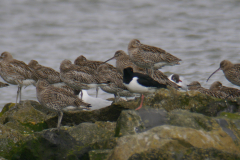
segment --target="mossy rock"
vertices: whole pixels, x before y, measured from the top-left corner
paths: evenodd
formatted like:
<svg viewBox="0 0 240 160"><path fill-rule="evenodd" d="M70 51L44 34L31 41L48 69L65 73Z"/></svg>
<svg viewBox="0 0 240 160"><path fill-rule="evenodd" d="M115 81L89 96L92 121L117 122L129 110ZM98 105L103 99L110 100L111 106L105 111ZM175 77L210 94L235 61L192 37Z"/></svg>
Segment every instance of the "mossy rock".
<svg viewBox="0 0 240 160"><path fill-rule="evenodd" d="M162 154L167 158L171 157L171 153L177 153L183 156L189 149L196 148L200 148L208 150L211 149L219 150L221 152L239 156L240 151L239 147L235 144L234 140L225 132L220 128L215 130L209 131L199 130L191 128L174 126L168 125L164 125L155 127L145 132L139 133L140 134L129 135L121 137L117 140L117 144L114 148L111 155L109 156L109 160L123 160L128 159L132 156L138 154L144 154L148 153L153 150L158 151L160 150Z"/></svg>
<svg viewBox="0 0 240 160"><path fill-rule="evenodd" d="M116 146L116 138L114 138L114 131L117 123L107 122L97 122L95 123L83 123L79 125L72 127L61 127L60 132L56 129L49 129L34 133L25 138L24 141L19 141L9 152L9 154L3 155L8 159L26 159L24 160L33 159L84 159L88 160L89 156L88 152L94 149L110 149Z"/></svg>
<svg viewBox="0 0 240 160"><path fill-rule="evenodd" d="M22 159L26 160L37 159L65 159L70 155L72 155L75 151L75 155L80 159L84 157L90 149L91 148L84 147L82 143L73 138L69 133L63 130L58 131L56 129L52 130L45 130L41 132L37 132L29 137L28 136L28 140L23 143L19 144L12 149L6 157L8 159ZM79 148L81 148L81 150L75 150Z"/></svg>
<svg viewBox="0 0 240 160"><path fill-rule="evenodd" d="M69 134L77 140L82 142L84 145L87 144L93 144L99 141L107 140L113 137L114 137L116 125L116 122L103 122L99 121L94 123L86 122L80 124L74 127L62 127L67 130Z"/></svg>
<svg viewBox="0 0 240 160"><path fill-rule="evenodd" d="M233 101L220 99L195 91L181 92L172 88L168 88L170 89L159 89L156 93L155 95L150 95L144 98L143 104L143 108L156 108L154 109L164 108L167 112L177 109L191 110L192 112L201 113L208 116L217 116L220 111L229 110L227 109L231 108L232 112L238 111L239 105L237 101ZM141 99L137 98L131 101L114 103L114 105L119 106L126 107L124 108L134 109L138 107L139 105L140 100Z"/></svg>
<svg viewBox="0 0 240 160"><path fill-rule="evenodd" d="M1 112L0 113L0 117L11 108L15 106L15 103L7 103L7 104L3 106L5 107L3 107Z"/></svg>
<svg viewBox="0 0 240 160"><path fill-rule="evenodd" d="M170 112L169 113L170 122L169 124L176 126L187 127L200 130L210 131L215 129L220 128L220 127L216 121L216 120L211 117L206 116L202 114L189 112L190 111L179 109L177 109Z"/></svg>
<svg viewBox="0 0 240 160"><path fill-rule="evenodd" d="M117 121L118 118L121 112L127 108L124 106L116 105L112 105L110 106L96 110L90 111L92 110L86 111L87 110L77 111L70 111L64 112L61 125L64 126L72 126L80 124L84 122L91 122L93 123L99 121L111 121L109 122ZM58 119L57 115L54 116L46 120L46 122L49 128L56 128Z"/></svg>
<svg viewBox="0 0 240 160"><path fill-rule="evenodd" d="M119 137L122 136L140 133L148 130L154 127L162 125L168 124L168 118L166 110L162 109L146 108L148 109L143 108L137 111L133 110L128 110L122 111L122 112L117 121L116 131L115 132L115 136Z"/></svg>
<svg viewBox="0 0 240 160"><path fill-rule="evenodd" d="M10 127L21 132L22 133L26 133L28 134L33 132L40 131L49 127L47 125L45 122L46 119L52 116L45 113L34 108L34 107L39 106L37 107L41 108L41 106L38 102L29 100L26 100L17 105L14 109L6 111L0 118L0 123ZM7 105L4 107L8 108Z"/></svg>
<svg viewBox="0 0 240 160"><path fill-rule="evenodd" d="M5 157L11 149L12 150L16 145L16 144L24 138L24 136L19 132L1 124L0 125L0 156Z"/></svg>
<svg viewBox="0 0 240 160"><path fill-rule="evenodd" d="M144 159L153 160L177 160L175 159L184 160L201 160L205 159L218 160L240 160L240 155L232 153L225 152L220 150L209 148L210 149L205 149L193 147L189 149L188 149L183 152L179 153L179 152L166 151L163 149L153 149L140 153L132 155L128 160L146 160Z"/></svg>
<svg viewBox="0 0 240 160"><path fill-rule="evenodd" d="M113 150L109 149L104 149L106 150L93 150L89 152L89 156L90 160L107 160L108 156L111 152Z"/></svg>

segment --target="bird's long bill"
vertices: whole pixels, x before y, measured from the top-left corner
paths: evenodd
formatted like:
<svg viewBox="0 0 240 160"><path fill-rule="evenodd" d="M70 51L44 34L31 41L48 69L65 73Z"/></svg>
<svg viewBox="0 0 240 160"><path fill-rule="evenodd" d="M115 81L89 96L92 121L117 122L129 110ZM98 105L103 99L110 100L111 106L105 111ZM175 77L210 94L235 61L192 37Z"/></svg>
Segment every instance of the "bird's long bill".
<svg viewBox="0 0 240 160"><path fill-rule="evenodd" d="M217 70L212 73L209 77L206 82L208 82L208 81L211 77L211 76L217 72L218 71L222 69L220 68L217 69Z"/></svg>
<svg viewBox="0 0 240 160"><path fill-rule="evenodd" d="M116 57L113 57L109 59L104 62L105 63L115 58Z"/></svg>

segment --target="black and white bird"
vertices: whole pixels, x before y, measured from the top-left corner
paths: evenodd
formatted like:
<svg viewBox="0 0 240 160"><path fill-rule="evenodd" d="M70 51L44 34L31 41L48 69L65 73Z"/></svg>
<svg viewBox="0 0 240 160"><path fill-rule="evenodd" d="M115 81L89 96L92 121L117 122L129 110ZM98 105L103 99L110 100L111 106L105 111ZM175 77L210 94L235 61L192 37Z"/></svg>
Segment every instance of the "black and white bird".
<svg viewBox="0 0 240 160"><path fill-rule="evenodd" d="M137 93L141 94L141 99L140 106L134 110L138 110L142 107L144 96L145 95L150 93L154 93L157 89L163 88L167 88L168 87L164 84L161 84L153 79L149 76L145 74L138 73L134 73L133 70L133 68L129 67L128 67L123 70L123 83L130 92Z"/></svg>
<svg viewBox="0 0 240 160"><path fill-rule="evenodd" d="M177 74L173 74L169 76L168 79L173 82L177 84L179 86L180 86L181 89L187 91L187 86L186 81L182 78L184 77L182 77Z"/></svg>

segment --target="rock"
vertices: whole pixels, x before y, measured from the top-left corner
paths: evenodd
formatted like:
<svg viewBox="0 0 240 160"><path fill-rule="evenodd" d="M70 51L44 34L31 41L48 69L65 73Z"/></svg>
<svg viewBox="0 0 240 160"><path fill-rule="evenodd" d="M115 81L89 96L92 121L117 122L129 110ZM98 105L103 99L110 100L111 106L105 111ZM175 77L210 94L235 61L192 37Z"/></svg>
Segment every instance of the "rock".
<svg viewBox="0 0 240 160"><path fill-rule="evenodd" d="M44 109L38 102L26 100L18 104L16 109L8 110L13 104L6 104L0 116L0 156L9 159L85 159L117 159L115 160L128 159L136 160L147 159L219 159L223 158L230 159L240 159L239 153L240 147L240 114L235 112L239 110L240 100L227 101L208 96L198 92L193 91L185 92L181 92L171 89L161 89L154 95L150 95L144 99L143 108L137 111L133 110L139 105L139 97L129 101L120 101L102 109L91 111L68 111L64 113L60 132L56 131L57 121L57 115Z"/></svg>
<svg viewBox="0 0 240 160"><path fill-rule="evenodd" d="M9 127L5 126L1 124L0 125L0 156L1 156L5 157L9 152L9 151L13 149L16 143L20 141L24 136L18 131L14 130Z"/></svg>
<svg viewBox="0 0 240 160"><path fill-rule="evenodd" d="M0 113L0 117L11 108L16 105L14 104L16 103L7 103L3 108L1 112Z"/></svg>
<svg viewBox="0 0 240 160"><path fill-rule="evenodd" d="M3 108L4 114L0 118L0 124L3 124L12 128L18 130L23 133L30 133L43 130L49 128L56 128L57 124L58 118L57 114L44 109L38 102L29 100L27 100L17 105L17 108L9 111L6 111L9 105L12 104L8 104ZM90 111L80 110L82 111L68 111L64 113L61 125L64 126L72 126L77 125L83 122L109 121L116 121L124 107L120 106L116 106L112 105L114 106L109 106L98 110Z"/></svg>
<svg viewBox="0 0 240 160"><path fill-rule="evenodd" d="M17 148L15 150L12 154L5 158L14 159L67 159L70 157L75 157L79 159L89 156L86 153L91 150L90 149L89 147L84 147L82 143L71 136L67 131L63 130L49 129L51 130L45 130L41 132L36 132L35 134L28 138L29 140L24 143L23 143ZM77 148L81 148L81 150L76 150Z"/></svg>
<svg viewBox="0 0 240 160"><path fill-rule="evenodd" d="M107 149L103 150L93 150L89 152L89 156L90 160L107 160L108 155L110 154L112 150L110 149Z"/></svg>
<svg viewBox="0 0 240 160"><path fill-rule="evenodd" d="M182 127L167 125L163 125L151 129L145 132L133 135L129 135L121 137L117 141L117 146L114 148L112 153L109 158L111 160L125 160L136 154L148 153L154 150L161 152L159 153L164 153L165 157L169 156L170 152L174 153L175 156L179 155L183 156L187 154L188 149L193 149L191 148L200 149L198 148L207 149L213 149L233 155L239 158L239 148L235 144L231 137L221 129L209 131L199 130L191 128Z"/></svg>
<svg viewBox="0 0 240 160"><path fill-rule="evenodd" d="M34 108L41 108L41 106L38 102L29 100L26 101L21 102L23 103L18 104L16 109L10 110L4 113L0 118L0 124L5 124L3 125L8 126L23 133L31 133L36 131L40 131L47 128L47 124L46 124L45 120L51 117L53 115L48 114L45 112L40 111Z"/></svg>
<svg viewBox="0 0 240 160"><path fill-rule="evenodd" d="M150 108L146 109L140 109L139 111L131 110L126 110L121 113L117 121L116 132L115 136L122 136L139 133L150 129L157 126L163 125L168 123L167 112L163 109L153 109Z"/></svg>
<svg viewBox="0 0 240 160"><path fill-rule="evenodd" d="M137 132L137 128L142 126L143 129L142 123L141 125L142 121L140 115L134 110L125 110L124 112L123 110L119 117L117 121L116 132L115 136L123 136L127 135L136 134Z"/></svg>
<svg viewBox="0 0 240 160"><path fill-rule="evenodd" d="M215 119L212 118L204 115L202 114L196 113L192 113L186 110L177 109L170 112L169 113L170 122L168 123L174 126L185 127L191 128L199 130L202 129L200 130L210 131L218 127L220 127L219 126Z"/></svg>
<svg viewBox="0 0 240 160"><path fill-rule="evenodd" d="M162 108L166 110L167 111L171 111L177 109L191 110L192 112L201 113L208 116L217 116L219 112L224 111L230 112L234 112L238 110L239 106L238 101L233 101L220 99L195 91L181 92L171 88L167 89L159 89L155 95L150 95L144 99L143 104L143 108L149 109L150 108L155 108L157 109ZM114 103L115 106L120 106L131 109L136 109L139 104L139 98L134 99L136 100L130 100L132 101Z"/></svg>
<svg viewBox="0 0 240 160"><path fill-rule="evenodd" d="M210 149L194 148L190 148L192 149L187 149L185 153L183 154L174 153L169 151L164 151L163 149L155 150L149 150L145 152L143 152L139 154L135 154L130 157L129 160L140 160L149 159L149 157L151 157L150 159L162 159L173 160L177 159L192 160L201 160L205 159L218 160L224 160L228 159L235 160L239 159L239 155L225 152L215 149Z"/></svg>
<svg viewBox="0 0 240 160"><path fill-rule="evenodd" d="M64 112L64 113L61 125L64 126L72 126L77 125L84 122L94 122L92 123L99 121L117 121L117 119L119 116L122 110L127 109L123 106L118 106L113 105L102 108L98 110L88 111L84 110L80 111L70 111ZM55 128L57 125L57 119L58 119L57 115L46 120L46 122L48 126L48 128Z"/></svg>
<svg viewBox="0 0 240 160"><path fill-rule="evenodd" d="M76 126L67 128L68 133L77 140L82 142L84 145L87 144L93 144L98 141L101 141L111 139L109 138L114 137L115 132L116 124L115 122L97 122L93 123L85 122L86 123L82 123Z"/></svg>
<svg viewBox="0 0 240 160"><path fill-rule="evenodd" d="M50 129L44 130L40 132L36 132L30 135L26 138L21 141L14 149L10 151L11 155L5 155L6 158L11 159L89 159L89 155L88 152L92 150L101 149L103 150L108 149L112 149L115 145L111 147L111 145L106 145L101 146L103 143L108 144L112 144L114 137L116 123L108 122L97 122L95 123L82 123L76 126L72 127L64 127L66 126L61 127L60 132L56 129ZM105 148L106 146L111 148ZM108 141L110 143L106 143Z"/></svg>

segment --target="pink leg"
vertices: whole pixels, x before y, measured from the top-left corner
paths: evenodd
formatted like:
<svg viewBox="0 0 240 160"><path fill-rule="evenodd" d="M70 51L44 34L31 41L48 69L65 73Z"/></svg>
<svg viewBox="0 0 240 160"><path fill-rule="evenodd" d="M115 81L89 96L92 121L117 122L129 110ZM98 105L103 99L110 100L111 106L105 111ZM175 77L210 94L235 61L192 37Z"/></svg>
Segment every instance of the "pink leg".
<svg viewBox="0 0 240 160"><path fill-rule="evenodd" d="M142 108L143 101L144 97L143 93L141 97L141 102L139 107L134 110L138 110Z"/></svg>

